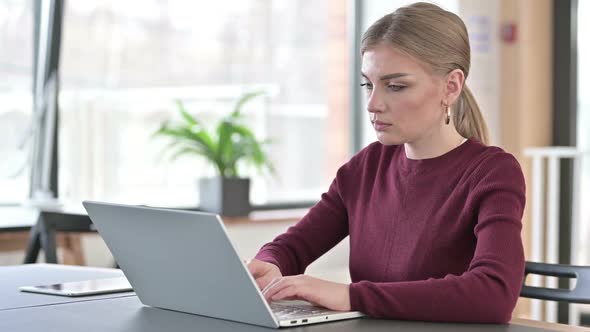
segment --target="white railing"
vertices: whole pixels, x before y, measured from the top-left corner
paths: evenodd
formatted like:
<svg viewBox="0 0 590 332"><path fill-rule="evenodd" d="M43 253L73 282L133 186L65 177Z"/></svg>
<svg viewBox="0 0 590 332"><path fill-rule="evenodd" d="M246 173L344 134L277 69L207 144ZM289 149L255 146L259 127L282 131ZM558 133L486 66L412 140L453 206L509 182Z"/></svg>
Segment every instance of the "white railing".
<svg viewBox="0 0 590 332"><path fill-rule="evenodd" d="M577 237L579 226L579 211L581 168L582 158L588 155L588 151L581 151L573 147L543 147L539 148L528 148L524 150L525 156L532 158L532 237L531 241L532 251L529 260L537 262L543 262L555 264L559 262L559 243L560 163L561 159L572 159L574 163L573 180L572 207L571 252L570 262L574 265L577 261L578 241ZM557 288L557 278L547 278L537 275L531 275L531 285L539 287L544 285L550 288ZM557 303L552 301L545 301L545 321L552 322L557 322ZM543 319L542 300L531 300L531 318L537 320ZM570 324L577 324L579 319L575 305L570 305ZM547 159L548 168L546 175L544 163ZM547 180L547 190L544 192L545 176Z"/></svg>

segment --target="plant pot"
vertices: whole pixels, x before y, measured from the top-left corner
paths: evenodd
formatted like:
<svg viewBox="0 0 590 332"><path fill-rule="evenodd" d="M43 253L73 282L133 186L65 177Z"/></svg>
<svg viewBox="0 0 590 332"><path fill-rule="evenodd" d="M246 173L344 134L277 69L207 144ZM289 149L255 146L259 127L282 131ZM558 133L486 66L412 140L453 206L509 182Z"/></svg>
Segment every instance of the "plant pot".
<svg viewBox="0 0 590 332"><path fill-rule="evenodd" d="M250 178L228 178L216 177L214 178L199 178L200 208L204 211L211 212L227 216L246 216L250 213L251 209L249 197L250 187Z"/></svg>

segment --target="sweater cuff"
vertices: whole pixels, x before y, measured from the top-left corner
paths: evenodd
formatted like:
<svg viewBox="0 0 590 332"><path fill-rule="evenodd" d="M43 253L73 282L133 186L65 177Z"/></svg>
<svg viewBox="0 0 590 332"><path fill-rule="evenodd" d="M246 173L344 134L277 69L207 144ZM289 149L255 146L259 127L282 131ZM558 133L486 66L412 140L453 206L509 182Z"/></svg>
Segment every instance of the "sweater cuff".
<svg viewBox="0 0 590 332"><path fill-rule="evenodd" d="M284 269L281 265L278 258L271 254L270 252L266 251L262 251L257 254L254 258L258 260L266 262L274 265L278 267L282 275L284 276L286 275Z"/></svg>
<svg viewBox="0 0 590 332"><path fill-rule="evenodd" d="M349 286L349 293L351 309L353 311L359 311L364 313L365 312L364 307L362 303L362 297L361 295L362 291L362 287L361 282L358 282L354 283L350 283Z"/></svg>

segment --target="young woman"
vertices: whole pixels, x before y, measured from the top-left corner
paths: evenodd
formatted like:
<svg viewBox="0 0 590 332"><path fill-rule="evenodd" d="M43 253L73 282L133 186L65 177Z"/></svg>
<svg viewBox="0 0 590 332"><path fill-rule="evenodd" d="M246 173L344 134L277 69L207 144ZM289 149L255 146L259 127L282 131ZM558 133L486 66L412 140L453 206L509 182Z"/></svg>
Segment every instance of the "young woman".
<svg viewBox="0 0 590 332"><path fill-rule="evenodd" d="M487 129L477 104L465 82L470 70L470 45L465 25L459 17L432 4L418 3L399 9L375 22L362 37L362 87L366 90L367 110L379 141L365 148L339 169L329 189L301 221L261 249L248 266L267 300L302 299L335 310L358 310L372 317L419 320L504 323L510 320L523 281L524 259L521 235L521 220L525 203L525 183L519 164L513 156L497 147L487 146ZM313 278L303 274L307 266L346 237L350 235L350 285Z"/></svg>

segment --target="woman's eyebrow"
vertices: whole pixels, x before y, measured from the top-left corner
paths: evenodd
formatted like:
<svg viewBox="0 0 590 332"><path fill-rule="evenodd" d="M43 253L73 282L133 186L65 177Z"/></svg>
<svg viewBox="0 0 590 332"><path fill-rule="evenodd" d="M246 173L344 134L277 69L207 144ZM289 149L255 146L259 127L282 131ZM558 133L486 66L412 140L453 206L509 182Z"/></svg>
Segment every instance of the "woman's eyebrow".
<svg viewBox="0 0 590 332"><path fill-rule="evenodd" d="M381 80L387 80L402 77L407 76L411 76L411 74L407 73L391 73L393 74L388 74L384 75L379 78ZM365 74L361 72L361 74L364 78L368 79L368 78Z"/></svg>

